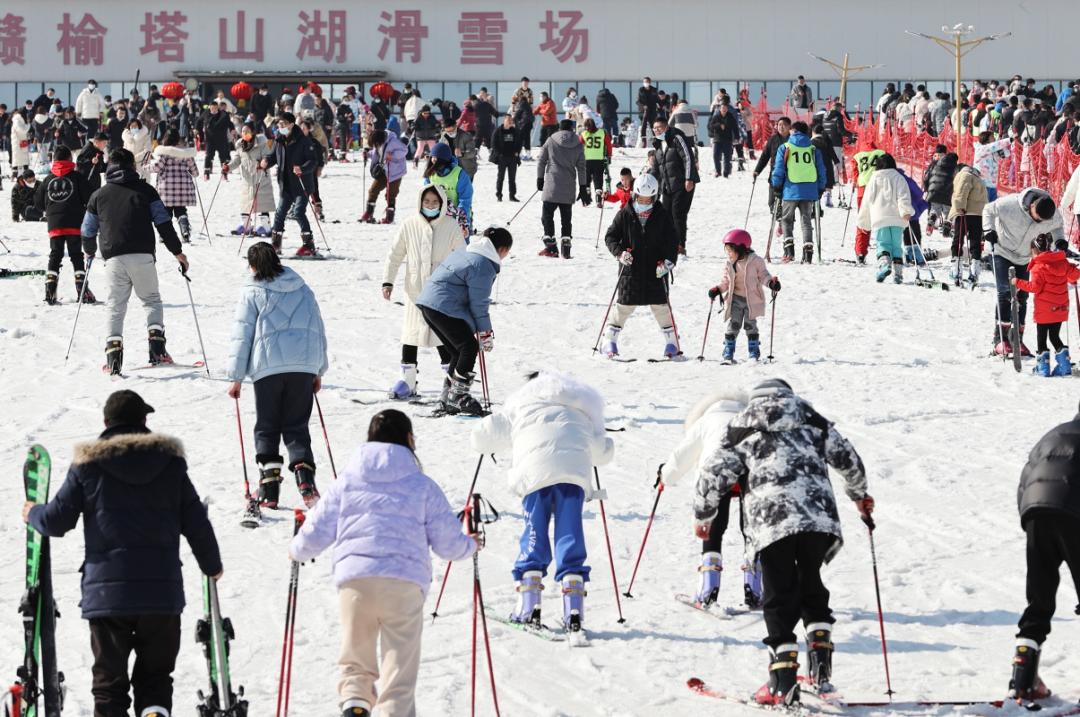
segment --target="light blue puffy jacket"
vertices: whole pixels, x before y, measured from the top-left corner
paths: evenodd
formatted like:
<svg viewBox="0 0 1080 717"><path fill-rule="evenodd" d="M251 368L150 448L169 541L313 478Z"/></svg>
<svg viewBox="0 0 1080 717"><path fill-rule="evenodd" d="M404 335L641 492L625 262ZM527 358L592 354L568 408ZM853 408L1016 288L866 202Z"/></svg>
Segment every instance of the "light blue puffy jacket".
<svg viewBox="0 0 1080 717"><path fill-rule="evenodd" d="M423 306L449 316L467 321L473 332L491 331L492 327L489 313L490 293L500 268L501 260L490 240L485 237L478 237L467 248L456 250L434 270L415 302L417 306Z"/></svg>
<svg viewBox="0 0 1080 717"><path fill-rule="evenodd" d="M323 375L328 367L326 334L318 304L312 291L300 276L286 266L283 273L270 281L258 281L252 276L244 287L237 309L231 338L226 376L231 381L240 381L248 376L253 382L270 375L293 372Z"/></svg>

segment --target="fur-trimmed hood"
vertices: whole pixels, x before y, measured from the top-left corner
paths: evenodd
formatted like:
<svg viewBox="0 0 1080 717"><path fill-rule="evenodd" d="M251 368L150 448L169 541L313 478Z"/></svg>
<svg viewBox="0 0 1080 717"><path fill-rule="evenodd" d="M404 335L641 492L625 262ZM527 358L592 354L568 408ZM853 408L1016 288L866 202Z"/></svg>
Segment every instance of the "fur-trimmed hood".
<svg viewBox="0 0 1080 717"><path fill-rule="evenodd" d="M696 424L705 413L725 413L734 415L745 409L749 399L746 389L740 386L729 386L717 390L699 400L690 410L684 422L684 430L687 431Z"/></svg>
<svg viewBox="0 0 1080 717"><path fill-rule="evenodd" d="M72 462L73 466L84 466L93 463L110 476L127 483L142 484L151 482L176 459L184 460L185 456L182 444L178 439L169 436L131 427L114 427L107 430L96 440L76 445Z"/></svg>
<svg viewBox="0 0 1080 717"><path fill-rule="evenodd" d="M507 398L504 409L509 413L515 413L525 406L538 403L562 405L580 412L590 419L598 434L603 434L604 424L604 400L597 390L573 376L561 373L544 371L526 383Z"/></svg>
<svg viewBox="0 0 1080 717"><path fill-rule="evenodd" d="M196 149L193 147L184 147L159 145L152 151L155 157L168 157L180 159L196 158Z"/></svg>

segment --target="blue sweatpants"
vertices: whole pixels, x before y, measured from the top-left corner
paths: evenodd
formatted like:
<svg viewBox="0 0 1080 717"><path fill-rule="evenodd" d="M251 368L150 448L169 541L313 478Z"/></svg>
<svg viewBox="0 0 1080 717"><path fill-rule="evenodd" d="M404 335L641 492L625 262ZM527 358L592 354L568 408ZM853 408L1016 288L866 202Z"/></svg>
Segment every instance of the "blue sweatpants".
<svg viewBox="0 0 1080 717"><path fill-rule="evenodd" d="M876 233L875 238L877 246L877 253L879 257L884 253L889 254L893 260L898 262L902 261L903 255L902 243L903 235L903 229L900 227L889 226L879 228Z"/></svg>
<svg viewBox="0 0 1080 717"><path fill-rule="evenodd" d="M554 533L556 570L555 579L560 582L565 574L578 574L588 582L590 568L584 564L587 556L582 524L582 513L584 502L584 490L579 486L561 483L526 494L522 502L526 524L520 540L520 551L513 569L513 579L520 580L526 571L539 570L546 576L552 559L552 552L549 537L549 524L554 516Z"/></svg>

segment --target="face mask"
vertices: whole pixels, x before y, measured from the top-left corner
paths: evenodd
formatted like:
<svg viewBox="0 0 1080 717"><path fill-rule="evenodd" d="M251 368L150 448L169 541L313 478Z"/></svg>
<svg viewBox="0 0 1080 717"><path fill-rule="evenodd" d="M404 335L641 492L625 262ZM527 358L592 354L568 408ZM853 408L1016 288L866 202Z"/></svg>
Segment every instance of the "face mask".
<svg viewBox="0 0 1080 717"><path fill-rule="evenodd" d="M652 87L651 86L651 83L649 82L643 82L643 87L648 88Z"/></svg>
<svg viewBox="0 0 1080 717"><path fill-rule="evenodd" d="M456 136L456 131L447 131L446 134L449 138L455 138Z"/></svg>
<svg viewBox="0 0 1080 717"><path fill-rule="evenodd" d="M437 208L430 209L426 207L422 207L421 212L425 217L430 218L434 218L438 217L441 212L441 208L437 207Z"/></svg>
<svg viewBox="0 0 1080 717"><path fill-rule="evenodd" d="M654 204L642 204L636 201L633 204L636 213L640 215L641 214L651 212Z"/></svg>

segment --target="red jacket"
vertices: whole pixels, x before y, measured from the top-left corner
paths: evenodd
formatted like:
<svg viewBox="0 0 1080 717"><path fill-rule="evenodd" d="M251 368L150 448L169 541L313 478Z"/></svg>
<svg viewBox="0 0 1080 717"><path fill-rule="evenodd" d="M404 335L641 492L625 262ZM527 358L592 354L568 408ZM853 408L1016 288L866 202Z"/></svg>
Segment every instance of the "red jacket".
<svg viewBox="0 0 1080 717"><path fill-rule="evenodd" d="M620 202L620 209L626 206L632 199L632 192L626 189L620 184L615 187L613 192L604 195L604 202Z"/></svg>
<svg viewBox="0 0 1080 717"><path fill-rule="evenodd" d="M539 115L541 120L541 126L556 126L558 123L556 106L552 100L549 98L540 103L533 111L533 115Z"/></svg>
<svg viewBox="0 0 1080 717"><path fill-rule="evenodd" d="M1016 286L1020 290L1034 294L1034 317L1036 324L1058 323L1069 320L1069 302L1068 284L1075 284L1080 278L1080 270L1067 261L1064 252L1055 251L1042 253L1032 258L1028 266L1030 273L1030 280L1017 279Z"/></svg>

